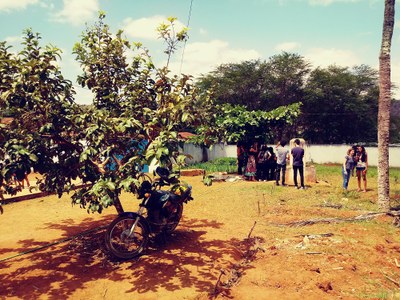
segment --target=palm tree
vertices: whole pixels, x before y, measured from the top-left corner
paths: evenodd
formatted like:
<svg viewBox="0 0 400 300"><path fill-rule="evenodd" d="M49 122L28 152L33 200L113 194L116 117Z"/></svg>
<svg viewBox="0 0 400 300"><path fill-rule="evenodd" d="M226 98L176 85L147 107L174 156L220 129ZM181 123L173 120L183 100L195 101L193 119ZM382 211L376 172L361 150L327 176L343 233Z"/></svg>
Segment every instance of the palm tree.
<svg viewBox="0 0 400 300"><path fill-rule="evenodd" d="M391 57L390 53L391 47L391 42L394 26L395 0L385 0L385 4L383 28L381 50L379 58L379 97L378 120L378 205L381 210L388 211L390 208L390 198L389 193L390 189L389 182L389 139L390 117L391 95Z"/></svg>

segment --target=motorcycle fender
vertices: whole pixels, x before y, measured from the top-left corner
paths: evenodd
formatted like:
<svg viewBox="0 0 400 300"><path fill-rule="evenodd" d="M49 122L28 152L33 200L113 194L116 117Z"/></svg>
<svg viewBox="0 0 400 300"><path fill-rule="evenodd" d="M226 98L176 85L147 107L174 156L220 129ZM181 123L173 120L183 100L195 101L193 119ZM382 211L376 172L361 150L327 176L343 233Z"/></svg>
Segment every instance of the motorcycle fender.
<svg viewBox="0 0 400 300"><path fill-rule="evenodd" d="M118 215L121 216L128 217L134 219L139 216L140 220L145 227L146 225L146 228L149 233L151 232L150 227L146 219L142 216L136 213L132 212L124 212Z"/></svg>

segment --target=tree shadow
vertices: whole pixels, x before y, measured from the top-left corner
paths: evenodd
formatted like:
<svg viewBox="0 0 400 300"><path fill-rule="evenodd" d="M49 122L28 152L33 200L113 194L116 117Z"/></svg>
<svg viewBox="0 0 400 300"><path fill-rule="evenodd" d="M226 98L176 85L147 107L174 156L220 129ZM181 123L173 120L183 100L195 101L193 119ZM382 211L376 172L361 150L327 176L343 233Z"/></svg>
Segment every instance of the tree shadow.
<svg viewBox="0 0 400 300"><path fill-rule="evenodd" d="M73 236L87 228L102 227L96 231L91 231L85 235L79 235L70 240L36 252L14 258L0 263L0 279L2 286L0 293L1 297L35 298L44 297L51 299L69 298L77 289L83 289L88 282L105 279L116 282L123 281L130 282L130 287L124 293L134 293L157 292L160 288L170 291L189 288L199 292L211 292L218 278L220 267L241 259L234 245L240 242L234 238L228 240L218 239L208 240L205 235L208 229L217 230L224 224L214 221L194 219L182 221L182 226L178 226L177 230L161 242L157 239L152 241L147 252L142 256L134 260L122 261L115 258L104 249L104 226L110 224L111 218L105 220L97 221L87 219L78 224L69 221L59 224L48 224L48 229L63 229L65 237ZM43 245L31 239L20 241L21 249L32 248Z"/></svg>

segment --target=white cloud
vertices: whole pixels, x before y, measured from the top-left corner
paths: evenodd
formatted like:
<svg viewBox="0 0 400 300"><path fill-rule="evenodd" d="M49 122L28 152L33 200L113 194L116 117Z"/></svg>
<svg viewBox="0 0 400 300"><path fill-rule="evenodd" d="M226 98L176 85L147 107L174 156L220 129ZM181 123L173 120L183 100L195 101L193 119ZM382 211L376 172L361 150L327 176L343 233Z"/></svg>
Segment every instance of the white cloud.
<svg viewBox="0 0 400 300"><path fill-rule="evenodd" d="M352 66L361 64L361 62L357 55L353 52L349 50L338 49L332 48L328 49L324 48L311 48L305 55L312 63L316 67L320 66L321 67L326 67L330 65L335 64L339 66L347 66L352 67Z"/></svg>
<svg viewBox="0 0 400 300"><path fill-rule="evenodd" d="M63 23L67 23L71 24L75 26L81 25L96 16L99 10L100 10L99 5L99 0L87 0L83 1L81 0L63 0L64 5L63 9L59 12L54 14L52 20L58 22Z"/></svg>
<svg viewBox="0 0 400 300"><path fill-rule="evenodd" d="M199 31L200 35L204 36L208 35L208 33L206 29L202 28L201 27ZM189 29L190 31L190 28ZM190 32L189 33L190 35Z"/></svg>
<svg viewBox="0 0 400 300"><path fill-rule="evenodd" d="M34 5L39 3L39 0L1 0L0 3L0 11L4 11L8 12L12 10L21 10L26 9L26 7L30 5Z"/></svg>
<svg viewBox="0 0 400 300"><path fill-rule="evenodd" d="M158 40L158 34L156 29L160 24L164 23L168 23L167 17L160 15L156 15L151 17L145 18L141 18L136 20L131 18L128 18L123 21L123 29L125 34L130 37L135 38L151 40ZM179 31L186 26L177 19L174 23L175 31Z"/></svg>
<svg viewBox="0 0 400 300"><path fill-rule="evenodd" d="M171 63L169 67L173 73L180 73L189 74L195 76L209 72L215 69L218 65L226 63L239 63L246 60L258 59L262 57L256 50L250 49L231 48L227 42L220 40L213 40L208 42L204 42L188 43L186 46L183 59L182 70L181 67L181 55L176 55L176 60Z"/></svg>
<svg viewBox="0 0 400 300"><path fill-rule="evenodd" d="M18 46L23 41L22 36L8 36L10 37L6 37L5 40L7 43L8 44L12 46Z"/></svg>
<svg viewBox="0 0 400 300"><path fill-rule="evenodd" d="M334 3L340 2L351 3L358 2L361 0L310 0L308 1L310 5L315 5L315 6L319 5L322 6L326 6L330 5Z"/></svg>
<svg viewBox="0 0 400 300"><path fill-rule="evenodd" d="M275 50L280 51L284 51L288 52L292 51L301 47L301 44L294 42L286 42L284 43L278 44L275 48Z"/></svg>

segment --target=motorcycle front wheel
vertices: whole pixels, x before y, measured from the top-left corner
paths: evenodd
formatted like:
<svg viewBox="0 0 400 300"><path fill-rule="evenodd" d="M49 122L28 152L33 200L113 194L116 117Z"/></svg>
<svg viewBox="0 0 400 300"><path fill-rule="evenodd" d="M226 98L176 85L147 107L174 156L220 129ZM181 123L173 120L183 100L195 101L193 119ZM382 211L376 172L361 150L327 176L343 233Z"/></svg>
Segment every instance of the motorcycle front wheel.
<svg viewBox="0 0 400 300"><path fill-rule="evenodd" d="M105 243L108 250L117 257L124 259L130 259L140 255L146 248L148 241L149 237L149 233L147 227L140 218L131 234L131 229L136 219L128 216L121 216L112 221L112 222L107 229L105 239Z"/></svg>

